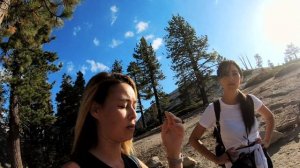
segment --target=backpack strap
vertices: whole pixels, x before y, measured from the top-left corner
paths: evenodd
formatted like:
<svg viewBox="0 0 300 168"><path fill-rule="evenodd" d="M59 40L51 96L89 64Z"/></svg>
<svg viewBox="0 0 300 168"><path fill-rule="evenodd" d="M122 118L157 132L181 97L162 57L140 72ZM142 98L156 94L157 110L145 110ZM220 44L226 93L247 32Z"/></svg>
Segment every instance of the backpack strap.
<svg viewBox="0 0 300 168"><path fill-rule="evenodd" d="M215 115L216 119L216 126L214 130L214 135L216 138L216 142L222 145L223 146L224 146L222 141L221 134L220 121L219 123L220 117L220 110L221 112L220 104L219 100L217 100L213 102Z"/></svg>
<svg viewBox="0 0 300 168"><path fill-rule="evenodd" d="M219 131L220 131L220 126L219 122L220 118L220 104L219 100L217 100L213 102L214 106L214 110L216 119L216 124Z"/></svg>
<svg viewBox="0 0 300 168"><path fill-rule="evenodd" d="M143 166L141 166L139 161L138 158L132 155L128 155L129 158L134 162L137 167L137 168L141 168ZM126 167L126 166L125 165L125 167Z"/></svg>

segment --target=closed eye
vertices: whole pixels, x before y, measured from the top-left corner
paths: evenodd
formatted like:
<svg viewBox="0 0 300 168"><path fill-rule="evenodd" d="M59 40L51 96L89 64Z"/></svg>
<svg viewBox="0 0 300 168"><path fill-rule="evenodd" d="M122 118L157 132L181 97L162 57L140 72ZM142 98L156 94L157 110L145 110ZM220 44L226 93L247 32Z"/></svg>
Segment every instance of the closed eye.
<svg viewBox="0 0 300 168"><path fill-rule="evenodd" d="M126 106L124 105L119 105L118 107L122 109L126 108Z"/></svg>

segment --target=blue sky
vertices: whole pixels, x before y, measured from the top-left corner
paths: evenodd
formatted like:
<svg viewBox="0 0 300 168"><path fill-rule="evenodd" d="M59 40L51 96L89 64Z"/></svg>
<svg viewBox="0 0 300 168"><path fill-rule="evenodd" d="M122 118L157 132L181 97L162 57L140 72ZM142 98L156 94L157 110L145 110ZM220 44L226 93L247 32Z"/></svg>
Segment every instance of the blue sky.
<svg viewBox="0 0 300 168"><path fill-rule="evenodd" d="M134 49L142 36L146 38L149 44L151 43L156 52L157 57L162 66L162 70L166 78L161 84L165 92L169 93L176 88L175 84L174 73L170 68L170 60L166 58L167 56L166 50L164 45L163 38L166 34L165 28L172 16L178 14L184 17L196 31L198 36L204 35L208 35L209 51L214 49L226 58L235 60L242 66L238 56L248 56L253 66L255 66L254 55L257 53L262 56L264 66L267 66L267 60L271 60L276 65L284 62L284 52L286 45L292 43L300 48L300 10L297 9L300 5L300 1L294 0L253 0L249 1L239 0L121 0L83 0L76 9L72 19L66 20L64 26L53 31L56 39L44 47L45 49L58 52L59 58L57 63L62 62L64 67L58 72L50 75L50 81L56 81L53 91L54 98L61 83L62 73L70 74L75 80L76 74L80 69L84 74L87 82L92 76L98 72L103 71L109 71L115 59L122 60L123 68L125 72L130 61L133 61L132 56ZM149 106L146 102L144 106Z"/></svg>

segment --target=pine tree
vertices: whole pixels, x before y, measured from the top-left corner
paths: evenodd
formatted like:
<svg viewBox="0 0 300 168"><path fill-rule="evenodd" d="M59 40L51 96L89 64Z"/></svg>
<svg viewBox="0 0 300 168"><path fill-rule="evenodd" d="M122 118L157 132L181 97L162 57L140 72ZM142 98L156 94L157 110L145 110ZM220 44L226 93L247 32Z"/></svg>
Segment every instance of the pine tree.
<svg viewBox="0 0 300 168"><path fill-rule="evenodd" d="M201 92L197 94L201 96L204 105L208 104L208 100L205 87L206 87L206 81L212 71L211 69L218 63L218 60L222 60L220 55L214 53L207 53L208 41L207 36L197 37L195 30L191 27L189 23L185 21L183 17L178 15L176 16L172 16L172 18L168 23L168 27L165 28L168 34L164 37L166 44L168 54L167 58L171 58L172 63L171 67L176 73L175 78L178 79L176 83L181 91L188 90L191 83L196 83L197 90Z"/></svg>
<svg viewBox="0 0 300 168"><path fill-rule="evenodd" d="M63 25L62 19L71 17L74 7L78 4L78 0L65 1L62 3L57 1L33 0L28 1L11 1L8 12L0 28L0 35L1 41L0 46L2 53L0 58L3 62L5 68L9 71L11 78L6 81L10 91L9 102L9 136L11 159L11 167L22 168L23 166L21 154L20 133L22 126L27 126L22 123L25 119L31 117L26 115L34 114L40 116L44 116L40 119L48 117L51 110L51 104L47 96L51 87L45 85L48 72L55 72L58 68L52 63L58 58L56 54L51 52L43 51L42 45L53 40L55 38L50 36L53 28ZM39 71L38 76L32 83L35 87L31 89L28 85L28 80L30 77L30 71L33 69ZM34 97L37 94L33 94L24 98L29 90L38 91L38 87L44 89L39 102L34 102L39 100ZM28 101L27 98L35 103L24 106L24 102ZM40 121L33 121L33 126ZM51 120L51 119L46 122L45 127ZM45 82L37 82L40 80L44 80ZM25 161L25 163L30 164L30 162ZM3 41L4 36L7 40ZM35 127L35 130L40 128Z"/></svg>
<svg viewBox="0 0 300 168"><path fill-rule="evenodd" d="M80 70L77 74L76 80L75 80L74 84L73 88L74 86L74 94L75 94L73 98L75 99L75 101L74 108L78 110L77 111L79 110L81 98L82 98L85 86L85 80L83 76L83 74ZM77 118L77 117L78 116L74 117Z"/></svg>
<svg viewBox="0 0 300 168"><path fill-rule="evenodd" d="M80 71L77 73L77 77L73 85L72 78L68 75L64 74L63 77L60 91L56 94L57 110L57 120L54 126L56 131L56 143L57 155L56 153L57 166L61 165L68 160L68 157L71 152L71 147L73 140L74 131L74 127L76 122L77 114L79 110L80 102L83 94L85 82L83 75Z"/></svg>
<svg viewBox="0 0 300 168"><path fill-rule="evenodd" d="M254 59L255 57L257 67L260 68L264 67L262 65L263 63L262 58L259 54L255 54Z"/></svg>
<svg viewBox="0 0 300 168"><path fill-rule="evenodd" d="M122 73L122 61L118 60L115 60L112 66L112 68L111 72Z"/></svg>
<svg viewBox="0 0 300 168"><path fill-rule="evenodd" d="M53 164L54 155L52 154L55 149L51 140L54 137L51 133L50 129L55 121L55 118L51 101L51 94L50 90L53 86L47 82L47 70L43 68L50 68L45 66L41 58L42 53L35 55L36 57L32 56L34 66L29 66L24 73L23 86L20 87L21 91L20 97L23 97L19 101L19 106L22 131L23 148L22 148L24 156L24 164L29 167L48 167Z"/></svg>
<svg viewBox="0 0 300 168"><path fill-rule="evenodd" d="M285 62L289 62L295 59L298 59L297 53L298 55L300 51L300 48L296 46L292 43L289 44L289 46L288 44L284 54L285 56L285 60L288 60Z"/></svg>
<svg viewBox="0 0 300 168"><path fill-rule="evenodd" d="M55 124L56 134L56 145L57 153L56 158L58 166L61 165L68 160L68 156L71 152L71 146L73 141L74 129L79 108L84 88L85 82L84 77L83 79L83 75L80 71L77 73L77 77L73 85L72 78L68 75L64 74L63 77L61 87L60 85L61 90L57 93L56 97L57 107L57 120Z"/></svg>
<svg viewBox="0 0 300 168"><path fill-rule="evenodd" d="M144 115L142 103L141 101L142 97L140 93L141 89L143 86L141 84L142 79L142 75L140 70L136 63L134 62L130 62L128 67L127 70L128 75L135 81L137 89L138 102L137 109L138 109L137 112L140 113L141 113L142 122L143 126L143 128L146 128L145 118Z"/></svg>
<svg viewBox="0 0 300 168"><path fill-rule="evenodd" d="M135 54L134 52L133 56L136 60L136 62L141 71L141 75L143 75L143 80L141 83L143 87L141 91L145 94L145 99L148 100L152 98L154 96L158 114L158 118L161 124L162 122L162 115L160 103L158 94L160 91L159 87L160 89L159 81L164 79L165 77L160 69L160 64L157 59L154 51L151 45L148 45L144 37L140 38L140 42L135 49Z"/></svg>
<svg viewBox="0 0 300 168"><path fill-rule="evenodd" d="M7 126L7 122L5 117L4 116L6 113L6 109L4 108L5 98L5 90L2 84L1 79L0 80L0 145L1 143L0 148L0 165L5 165L7 160L8 160L8 156L7 141L7 130L6 132Z"/></svg>

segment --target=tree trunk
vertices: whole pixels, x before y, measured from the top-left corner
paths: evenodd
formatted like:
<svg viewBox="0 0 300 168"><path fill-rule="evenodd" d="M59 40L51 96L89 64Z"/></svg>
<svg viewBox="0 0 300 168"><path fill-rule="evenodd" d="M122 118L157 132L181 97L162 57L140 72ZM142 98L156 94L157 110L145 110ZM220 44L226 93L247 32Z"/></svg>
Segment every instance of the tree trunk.
<svg viewBox="0 0 300 168"><path fill-rule="evenodd" d="M161 125L162 123L162 114L159 100L157 90L155 84L154 86L155 81L154 83L154 78L152 74L151 76L151 81L152 85L155 98L155 101L158 114L158 118Z"/></svg>
<svg viewBox="0 0 300 168"><path fill-rule="evenodd" d="M142 120L143 128L147 128L146 127L144 116L143 110L141 102L140 94L138 93L137 92L138 97L138 101L141 115Z"/></svg>
<svg viewBox="0 0 300 168"><path fill-rule="evenodd" d="M137 90L138 102L140 106L139 106L141 114L142 120L143 128L146 128L145 119L144 120L144 115L142 107L141 99L138 88ZM137 82L136 75L134 72L133 77L136 84Z"/></svg>
<svg viewBox="0 0 300 168"><path fill-rule="evenodd" d="M201 93L201 95L203 103L204 106L208 104L208 100L207 95L205 89L205 85L203 79L203 77L200 72L198 68L197 63L193 58L191 53L189 54L192 56L190 56L192 64L192 66L194 73L196 77L197 83L197 85Z"/></svg>
<svg viewBox="0 0 300 168"><path fill-rule="evenodd" d="M20 142L20 124L19 113L18 98L16 94L15 93L16 86L13 85L11 88L10 102L9 113L9 138L10 150L11 164L12 168L23 168L21 155Z"/></svg>

